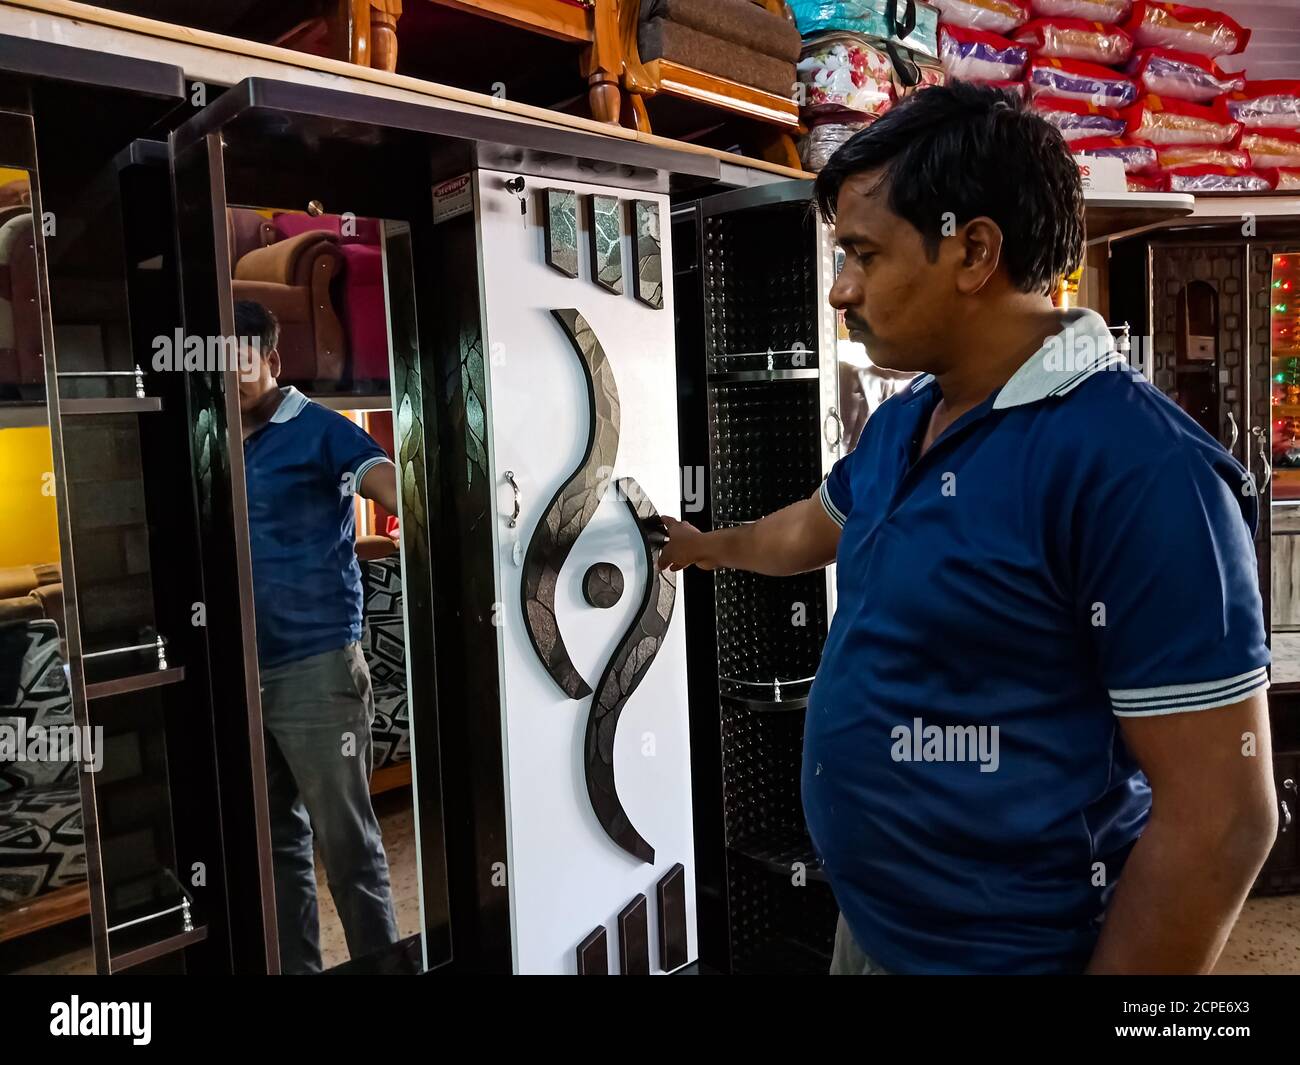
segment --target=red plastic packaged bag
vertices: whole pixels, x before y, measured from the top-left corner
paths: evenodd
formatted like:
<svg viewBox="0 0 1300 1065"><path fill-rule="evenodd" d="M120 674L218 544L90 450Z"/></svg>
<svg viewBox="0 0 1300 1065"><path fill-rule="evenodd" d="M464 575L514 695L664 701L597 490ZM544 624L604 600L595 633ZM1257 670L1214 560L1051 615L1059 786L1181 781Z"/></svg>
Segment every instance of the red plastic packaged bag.
<svg viewBox="0 0 1300 1065"><path fill-rule="evenodd" d="M976 82L1013 81L1019 78L1028 59L1028 50L1003 37L988 32L941 24L939 31L939 51L946 78Z"/></svg>
<svg viewBox="0 0 1300 1065"><path fill-rule="evenodd" d="M1126 68L1126 72L1133 77L1141 91L1201 103L1209 103L1221 95L1243 89L1247 83L1243 75L1225 73L1214 60L1207 57L1164 49L1143 49L1133 57Z"/></svg>
<svg viewBox="0 0 1300 1065"><path fill-rule="evenodd" d="M1254 168L1300 168L1300 130L1290 129L1246 129L1241 138L1241 148L1248 152Z"/></svg>
<svg viewBox="0 0 1300 1065"><path fill-rule="evenodd" d="M1027 99L1027 87L1024 81L993 81L984 83L986 87L999 89L1011 94L1021 100Z"/></svg>
<svg viewBox="0 0 1300 1065"><path fill-rule="evenodd" d="M1016 30L1011 39L1031 48L1036 56L1074 59L1106 65L1117 65L1127 61L1133 50L1133 39L1119 26L1078 19L1036 19Z"/></svg>
<svg viewBox="0 0 1300 1065"><path fill-rule="evenodd" d="M1227 145L1234 146L1242 131L1242 124L1231 119L1221 101L1210 107L1183 100L1169 99L1150 93L1124 112L1129 124L1128 136L1135 141L1158 145L1184 144Z"/></svg>
<svg viewBox="0 0 1300 1065"><path fill-rule="evenodd" d="M1172 49L1212 57L1239 53L1246 48L1252 33L1226 14L1206 8L1153 0L1138 0L1125 26L1140 48L1153 47Z"/></svg>
<svg viewBox="0 0 1300 1065"><path fill-rule="evenodd" d="M1185 167L1210 165L1248 169L1252 167L1252 158L1247 150L1215 145L1173 145L1157 148L1158 163L1162 171Z"/></svg>
<svg viewBox="0 0 1300 1065"><path fill-rule="evenodd" d="M1287 167L1277 169L1277 179L1274 186L1275 191L1300 191L1300 168Z"/></svg>
<svg viewBox="0 0 1300 1065"><path fill-rule="evenodd" d="M1169 192L1218 193L1266 192L1272 190L1276 181L1276 176L1265 171L1209 165L1176 168L1166 172Z"/></svg>
<svg viewBox="0 0 1300 1065"><path fill-rule="evenodd" d="M1137 98L1137 89L1133 82L1121 73L1102 66L1077 60L1049 58L1033 58L1029 65L1028 82L1031 94L1035 96L1042 94L1081 100L1101 106L1121 108L1132 104Z"/></svg>
<svg viewBox="0 0 1300 1065"><path fill-rule="evenodd" d="M1129 192L1145 193L1150 192L1167 192L1165 176L1158 174L1127 174L1126 179Z"/></svg>
<svg viewBox="0 0 1300 1065"><path fill-rule="evenodd" d="M1032 109L1060 129L1067 143L1086 139L1104 137L1121 137L1127 130L1127 121L1117 110L1107 107L1101 107L1084 101L1041 94L1032 101Z"/></svg>
<svg viewBox="0 0 1300 1065"><path fill-rule="evenodd" d="M1133 0L1030 0L1031 11L1036 17L1067 18L1076 18L1107 23L1115 23L1126 19L1131 13Z"/></svg>
<svg viewBox="0 0 1300 1065"><path fill-rule="evenodd" d="M929 0L939 10L944 23L964 28L981 30L1006 35L1030 19L1028 0Z"/></svg>
<svg viewBox="0 0 1300 1065"><path fill-rule="evenodd" d="M1234 119L1251 128L1300 128L1300 81L1290 80L1248 81L1242 89L1230 93L1226 101L1228 110Z"/></svg>
<svg viewBox="0 0 1300 1065"><path fill-rule="evenodd" d="M1121 138L1093 138L1073 143L1070 147L1072 154L1077 155L1116 158L1122 163L1127 174L1137 174L1156 171L1158 167L1158 159L1156 150L1153 146L1137 144Z"/></svg>

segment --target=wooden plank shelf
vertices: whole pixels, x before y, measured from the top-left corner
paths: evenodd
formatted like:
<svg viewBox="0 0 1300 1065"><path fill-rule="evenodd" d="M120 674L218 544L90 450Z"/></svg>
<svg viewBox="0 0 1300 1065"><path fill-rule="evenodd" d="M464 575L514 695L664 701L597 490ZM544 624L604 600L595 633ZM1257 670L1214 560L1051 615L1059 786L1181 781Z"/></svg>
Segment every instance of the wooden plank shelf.
<svg viewBox="0 0 1300 1065"><path fill-rule="evenodd" d="M190 931L180 933L159 941L110 958L110 972L114 974L122 972L136 966L183 950L206 939L208 935L207 925L199 925Z"/></svg>
<svg viewBox="0 0 1300 1065"><path fill-rule="evenodd" d="M185 668L182 666L86 684L86 696L88 700L99 699L179 683L185 679Z"/></svg>
<svg viewBox="0 0 1300 1065"><path fill-rule="evenodd" d="M409 762L399 763L374 771L371 777L370 788L370 794L376 795L400 788L410 786L412 779L412 766Z"/></svg>
<svg viewBox="0 0 1300 1065"><path fill-rule="evenodd" d="M87 885L83 883L47 892L28 901L0 912L0 942L12 940L88 915L90 911L89 890Z"/></svg>
<svg viewBox="0 0 1300 1065"><path fill-rule="evenodd" d="M326 393L318 394L308 393L306 397L334 411L351 411L355 410L376 411L392 410L392 399L390 394L364 394Z"/></svg>
<svg viewBox="0 0 1300 1065"><path fill-rule="evenodd" d="M44 401L30 403L16 403L0 405L0 429L42 427L49 425L48 411Z"/></svg>
<svg viewBox="0 0 1300 1065"><path fill-rule="evenodd" d="M162 400L158 397L108 397L106 398L71 399L61 399L59 405L61 415L74 416L90 415L157 412L162 410Z"/></svg>

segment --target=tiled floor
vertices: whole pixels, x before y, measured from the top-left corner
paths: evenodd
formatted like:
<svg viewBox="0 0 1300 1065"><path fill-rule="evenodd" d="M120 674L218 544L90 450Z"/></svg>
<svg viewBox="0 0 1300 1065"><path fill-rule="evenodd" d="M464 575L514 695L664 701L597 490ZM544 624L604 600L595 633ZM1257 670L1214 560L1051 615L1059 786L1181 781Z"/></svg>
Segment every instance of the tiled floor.
<svg viewBox="0 0 1300 1065"><path fill-rule="evenodd" d="M1249 899L1215 970L1218 975L1300 975L1300 895ZM403 790L377 797L375 803L380 820L389 860L400 935L405 937L419 930L418 891L414 820L408 791ZM325 885L324 872L318 865L317 874L320 892L322 952L327 967L346 961L348 954L334 904ZM23 973L76 974L94 972L89 948L71 950L54 958L20 969Z"/></svg>
<svg viewBox="0 0 1300 1065"><path fill-rule="evenodd" d="M1272 667L1270 678L1273 684L1294 683L1300 681L1300 633L1290 632L1279 632L1274 630L1271 636L1271 648Z"/></svg>
<svg viewBox="0 0 1300 1065"><path fill-rule="evenodd" d="M1300 975L1300 895L1289 895L1249 899L1215 969L1216 975Z"/></svg>

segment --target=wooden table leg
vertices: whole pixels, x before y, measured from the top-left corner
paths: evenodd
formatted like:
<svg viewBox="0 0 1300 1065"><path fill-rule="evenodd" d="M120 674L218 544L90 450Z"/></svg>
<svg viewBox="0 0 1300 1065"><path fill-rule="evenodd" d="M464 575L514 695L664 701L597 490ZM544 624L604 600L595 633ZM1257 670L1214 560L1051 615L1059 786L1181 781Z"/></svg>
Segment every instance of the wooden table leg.
<svg viewBox="0 0 1300 1065"><path fill-rule="evenodd" d="M389 72L396 72L398 49L397 24L398 16L389 12L372 9L370 23L371 45L371 67Z"/></svg>
<svg viewBox="0 0 1300 1065"><path fill-rule="evenodd" d="M581 64L581 72L588 77L590 107L593 117L600 121L617 125L620 121L622 106L622 92L619 83L624 64L619 33L619 11L617 0L593 0L591 25L592 43L584 52Z"/></svg>
<svg viewBox="0 0 1300 1065"><path fill-rule="evenodd" d="M599 121L614 124L619 124L622 105L622 95L616 75L603 71L597 71L589 76L589 103L593 117Z"/></svg>
<svg viewBox="0 0 1300 1065"><path fill-rule="evenodd" d="M344 0L349 38L349 60L354 64L367 67L371 65L371 9L370 0Z"/></svg>

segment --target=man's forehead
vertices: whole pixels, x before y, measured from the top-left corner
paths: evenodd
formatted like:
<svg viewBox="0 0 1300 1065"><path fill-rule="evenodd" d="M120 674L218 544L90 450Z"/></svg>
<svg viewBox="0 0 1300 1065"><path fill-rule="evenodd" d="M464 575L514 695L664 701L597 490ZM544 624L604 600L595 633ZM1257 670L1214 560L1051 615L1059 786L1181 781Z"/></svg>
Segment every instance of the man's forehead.
<svg viewBox="0 0 1300 1065"><path fill-rule="evenodd" d="M837 198L835 227L837 236L841 240L872 236L891 228L898 220L888 205L888 177L882 170L871 170L848 176L842 185Z"/></svg>

